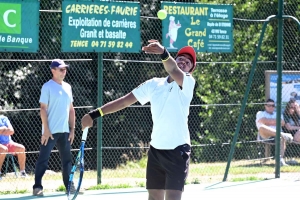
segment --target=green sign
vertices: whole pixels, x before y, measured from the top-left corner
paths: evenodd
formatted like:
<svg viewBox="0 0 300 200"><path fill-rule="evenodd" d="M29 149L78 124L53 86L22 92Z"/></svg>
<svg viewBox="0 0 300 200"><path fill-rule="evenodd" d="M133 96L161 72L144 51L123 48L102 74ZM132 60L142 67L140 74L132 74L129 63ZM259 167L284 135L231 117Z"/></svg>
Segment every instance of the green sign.
<svg viewBox="0 0 300 200"><path fill-rule="evenodd" d="M62 21L63 25L62 30L62 51L65 52L140 52L141 47L140 44L140 7L139 3L133 2L117 2L113 1L107 2L75 2L70 0L68 1L63 1L62 6L63 13L62 14Z"/></svg>
<svg viewBox="0 0 300 200"><path fill-rule="evenodd" d="M37 52L38 50L39 39L38 35L39 31L39 0L29 0L25 1L19 0L2 0L0 3L0 52Z"/></svg>
<svg viewBox="0 0 300 200"><path fill-rule="evenodd" d="M168 15L162 22L163 29L162 30L163 45L171 52L176 52L184 46L192 46L198 52L233 52L233 9L232 5L223 5L201 4L189 3L167 2L161 2L161 8L167 11Z"/></svg>

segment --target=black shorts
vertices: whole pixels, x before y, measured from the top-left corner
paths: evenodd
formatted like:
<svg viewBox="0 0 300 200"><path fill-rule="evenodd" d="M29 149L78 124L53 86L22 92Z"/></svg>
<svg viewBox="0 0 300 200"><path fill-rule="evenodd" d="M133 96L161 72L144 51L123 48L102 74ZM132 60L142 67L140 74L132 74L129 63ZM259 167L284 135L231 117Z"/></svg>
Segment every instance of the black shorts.
<svg viewBox="0 0 300 200"><path fill-rule="evenodd" d="M178 190L183 191L186 178L187 178L189 166L190 157L191 149L188 144L184 144L179 146L172 150L162 150L156 149L151 146L148 152L148 158L146 174L146 180L147 178L146 187L148 189L155 189L174 190Z"/></svg>

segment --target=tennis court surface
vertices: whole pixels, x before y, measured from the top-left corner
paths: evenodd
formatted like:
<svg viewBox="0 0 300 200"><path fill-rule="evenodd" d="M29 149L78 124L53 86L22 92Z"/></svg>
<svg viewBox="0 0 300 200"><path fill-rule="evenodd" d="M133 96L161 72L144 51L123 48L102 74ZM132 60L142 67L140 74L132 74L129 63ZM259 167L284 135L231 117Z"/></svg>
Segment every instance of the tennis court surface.
<svg viewBox="0 0 300 200"><path fill-rule="evenodd" d="M298 191L300 187L300 180L290 181L278 179L271 179L269 180L258 181L228 182L223 182L208 184L193 184L185 186L185 192L183 193L182 200L195 199L228 199L232 200L249 199L253 199L258 200L268 198L273 198L284 197L284 199L291 197L296 197L297 200L298 198L297 190ZM147 199L148 195L146 189L142 188L132 188L128 189L122 189L100 190L86 191L82 194L77 197L78 200L84 199L93 200L97 199L106 200L113 200L120 199L125 200L129 199L140 200ZM21 199L36 199L34 200L43 199L52 200L56 199L60 200L67 199L66 195L60 191L56 193L46 193L44 197L34 197L28 194L0 195L0 199L20 200Z"/></svg>

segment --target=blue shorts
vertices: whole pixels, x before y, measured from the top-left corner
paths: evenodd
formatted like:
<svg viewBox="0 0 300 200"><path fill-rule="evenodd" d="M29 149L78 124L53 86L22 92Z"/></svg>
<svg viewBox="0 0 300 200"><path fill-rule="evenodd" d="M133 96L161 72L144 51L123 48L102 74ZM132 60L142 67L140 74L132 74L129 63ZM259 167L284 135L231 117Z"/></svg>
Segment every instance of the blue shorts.
<svg viewBox="0 0 300 200"><path fill-rule="evenodd" d="M179 146L172 150L162 150L156 149L151 146L148 152L148 158L146 174L146 180L147 178L146 187L148 189L153 189L174 190L178 190L183 191L186 178L187 178L189 167L191 148L188 144L184 144Z"/></svg>

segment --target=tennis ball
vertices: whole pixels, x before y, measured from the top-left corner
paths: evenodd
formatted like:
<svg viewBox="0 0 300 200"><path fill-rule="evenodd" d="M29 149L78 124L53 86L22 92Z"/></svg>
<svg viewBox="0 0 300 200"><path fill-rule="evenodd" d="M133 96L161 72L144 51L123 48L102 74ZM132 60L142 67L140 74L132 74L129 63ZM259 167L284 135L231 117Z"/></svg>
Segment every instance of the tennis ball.
<svg viewBox="0 0 300 200"><path fill-rule="evenodd" d="M162 20L166 18L167 16L167 11L162 9L163 10L159 10L157 13L158 18Z"/></svg>

